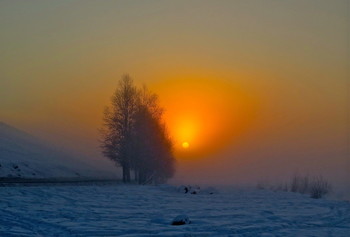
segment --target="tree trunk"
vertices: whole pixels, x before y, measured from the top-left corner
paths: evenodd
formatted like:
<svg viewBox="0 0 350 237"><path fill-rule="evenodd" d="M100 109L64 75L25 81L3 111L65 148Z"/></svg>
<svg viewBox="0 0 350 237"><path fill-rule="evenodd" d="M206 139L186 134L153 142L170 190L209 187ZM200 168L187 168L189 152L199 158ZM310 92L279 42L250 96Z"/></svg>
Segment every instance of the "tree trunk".
<svg viewBox="0 0 350 237"><path fill-rule="evenodd" d="M126 167L124 166L122 167L123 177L123 183L126 183L127 179L126 178Z"/></svg>
<svg viewBox="0 0 350 237"><path fill-rule="evenodd" d="M137 169L135 169L134 174L134 181L137 182L138 180L138 173Z"/></svg>
<svg viewBox="0 0 350 237"><path fill-rule="evenodd" d="M138 183L141 184L142 184L144 177L143 179L144 175L143 177L143 172L140 170L138 174Z"/></svg>
<svg viewBox="0 0 350 237"><path fill-rule="evenodd" d="M128 167L127 166L125 170L126 182L129 183L130 183L131 179L130 174L130 168Z"/></svg>

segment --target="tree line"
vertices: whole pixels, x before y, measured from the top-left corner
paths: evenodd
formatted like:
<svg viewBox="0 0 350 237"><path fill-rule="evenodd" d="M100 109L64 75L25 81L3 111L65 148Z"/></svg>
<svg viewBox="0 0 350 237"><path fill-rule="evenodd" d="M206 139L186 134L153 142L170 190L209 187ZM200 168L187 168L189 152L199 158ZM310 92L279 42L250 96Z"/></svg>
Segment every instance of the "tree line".
<svg viewBox="0 0 350 237"><path fill-rule="evenodd" d="M127 183L132 181L132 174L135 181L141 184L164 182L173 176L175 171L174 167L175 159L173 155L173 149L172 142L162 119L163 111L159 104L157 95L149 91L145 86L139 88L134 85L133 81L128 75L124 75L121 79L111 99L111 105L107 107L104 112L104 122L101 131L102 136L101 143L102 152L104 156L114 161L117 166L122 168L123 178L123 182Z"/></svg>

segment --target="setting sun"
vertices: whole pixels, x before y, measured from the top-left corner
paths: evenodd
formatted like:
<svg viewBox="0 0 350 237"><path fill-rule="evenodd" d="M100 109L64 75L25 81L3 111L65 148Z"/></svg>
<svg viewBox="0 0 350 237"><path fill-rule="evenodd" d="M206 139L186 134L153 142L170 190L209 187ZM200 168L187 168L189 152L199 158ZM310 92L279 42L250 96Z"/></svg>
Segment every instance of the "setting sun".
<svg viewBox="0 0 350 237"><path fill-rule="evenodd" d="M169 129L169 133L174 140L174 150L178 158L184 157L193 159L202 157L223 148L241 133L247 126L247 122L252 118L253 104L252 99L242 93L241 86L227 81L223 79L212 79L194 75L178 76L174 79L164 80L158 84L154 84L152 89L159 92L163 105L167 109L164 115L164 119ZM191 150L187 149L191 143Z"/></svg>
<svg viewBox="0 0 350 237"><path fill-rule="evenodd" d="M189 147L189 143L187 142L183 142L182 145L183 148L187 149Z"/></svg>

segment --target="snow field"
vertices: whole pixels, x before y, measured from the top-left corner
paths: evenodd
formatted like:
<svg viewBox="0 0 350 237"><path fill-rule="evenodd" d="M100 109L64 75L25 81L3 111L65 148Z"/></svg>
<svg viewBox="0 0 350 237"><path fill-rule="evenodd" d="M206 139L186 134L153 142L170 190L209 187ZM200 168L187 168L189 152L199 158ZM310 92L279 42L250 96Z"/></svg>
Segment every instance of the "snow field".
<svg viewBox="0 0 350 237"><path fill-rule="evenodd" d="M320 199L316 200L304 195L294 193L249 189L227 188L211 195L206 193L192 194L179 193L176 188L171 186L145 186L108 184L108 185L12 187L0 187L1 200L0 205L0 236L350 236L350 202ZM186 215L190 218L191 224L176 226L170 224L177 215Z"/></svg>

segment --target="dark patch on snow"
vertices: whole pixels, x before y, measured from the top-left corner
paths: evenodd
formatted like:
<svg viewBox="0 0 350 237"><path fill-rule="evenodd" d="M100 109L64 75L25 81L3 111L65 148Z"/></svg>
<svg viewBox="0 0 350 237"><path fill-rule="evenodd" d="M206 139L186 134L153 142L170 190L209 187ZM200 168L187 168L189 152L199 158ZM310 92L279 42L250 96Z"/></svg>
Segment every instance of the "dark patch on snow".
<svg viewBox="0 0 350 237"><path fill-rule="evenodd" d="M192 186L188 185L186 186L182 185L178 188L178 192L184 193L197 194L200 192L200 187L198 186Z"/></svg>
<svg viewBox="0 0 350 237"><path fill-rule="evenodd" d="M175 217L172 222L172 225L181 225L190 224L191 222L188 217L187 215L179 215Z"/></svg>
<svg viewBox="0 0 350 237"><path fill-rule="evenodd" d="M189 190L188 187L182 185L182 187L181 185L178 189L179 192L184 193L188 193Z"/></svg>
<svg viewBox="0 0 350 237"><path fill-rule="evenodd" d="M216 189L212 187L207 187L209 188L206 188L200 191L202 192L200 193L211 194L209 195L216 194L218 193L218 189L217 191Z"/></svg>

